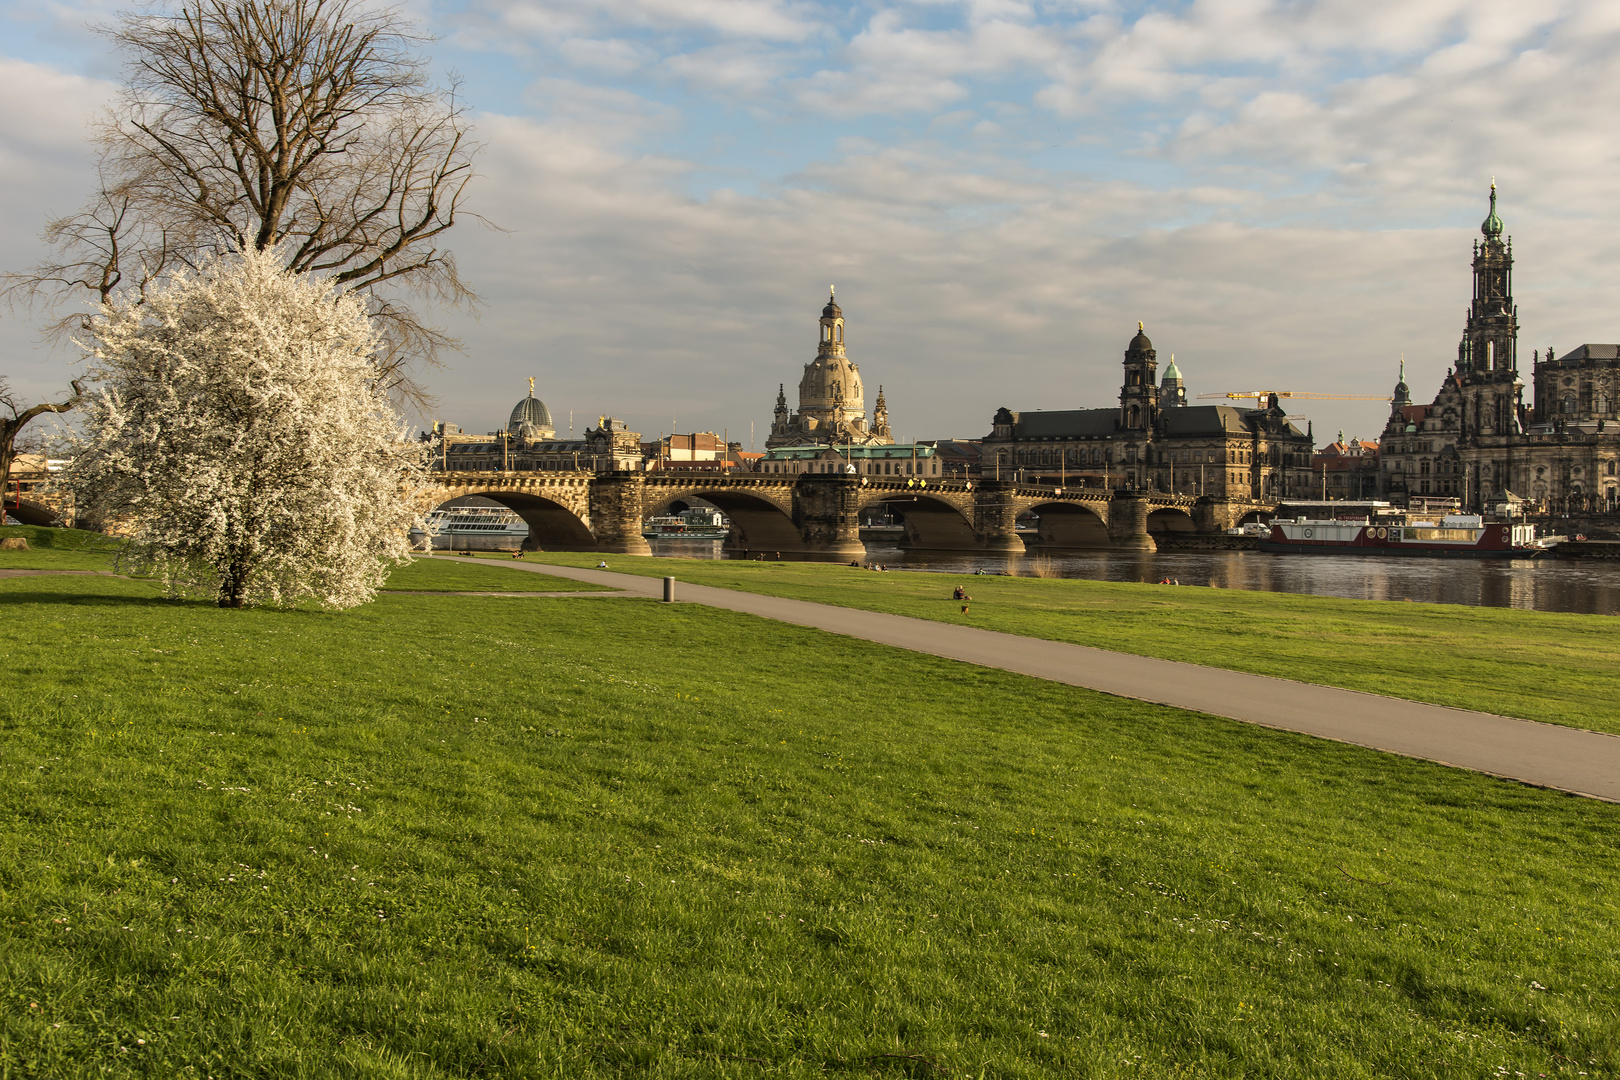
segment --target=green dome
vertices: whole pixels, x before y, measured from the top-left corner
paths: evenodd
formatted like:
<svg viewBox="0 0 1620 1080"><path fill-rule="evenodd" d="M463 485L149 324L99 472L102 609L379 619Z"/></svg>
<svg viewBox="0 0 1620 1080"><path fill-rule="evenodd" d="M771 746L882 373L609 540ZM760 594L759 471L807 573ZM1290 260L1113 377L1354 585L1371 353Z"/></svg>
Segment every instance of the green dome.
<svg viewBox="0 0 1620 1080"><path fill-rule="evenodd" d="M1493 179L1490 192L1490 213L1481 226L1483 235L1491 239L1499 239L1504 230L1504 224L1497 214L1496 209L1496 202L1497 196L1495 183Z"/></svg>
<svg viewBox="0 0 1620 1080"><path fill-rule="evenodd" d="M1163 382L1175 381L1178 382L1182 381L1182 376L1172 355L1169 363L1164 372L1162 378Z"/></svg>

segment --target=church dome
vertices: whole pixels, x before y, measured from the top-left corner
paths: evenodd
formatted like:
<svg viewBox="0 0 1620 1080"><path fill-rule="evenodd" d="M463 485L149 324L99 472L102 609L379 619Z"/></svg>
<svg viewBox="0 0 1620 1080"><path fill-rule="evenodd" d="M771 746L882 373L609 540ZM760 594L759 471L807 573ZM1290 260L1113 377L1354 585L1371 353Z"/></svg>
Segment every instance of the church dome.
<svg viewBox="0 0 1620 1080"><path fill-rule="evenodd" d="M550 413L543 401L534 397L532 393L514 407L509 420L508 429L517 432L526 424L535 429L552 429L553 425Z"/></svg>
<svg viewBox="0 0 1620 1080"><path fill-rule="evenodd" d="M1132 352L1144 352L1153 350L1152 342L1145 334L1143 324L1139 321L1138 332L1129 343L1128 350Z"/></svg>
<svg viewBox="0 0 1620 1080"><path fill-rule="evenodd" d="M800 410L832 408L839 404L859 412L864 410L864 390L860 376L854 365L843 356L820 357L807 366L800 387Z"/></svg>
<svg viewBox="0 0 1620 1080"><path fill-rule="evenodd" d="M829 319L841 318L841 310L835 301L834 297L830 294L828 303L825 306L822 313L822 318Z"/></svg>
<svg viewBox="0 0 1620 1080"><path fill-rule="evenodd" d="M1484 236L1491 239L1499 239L1504 230L1504 225L1496 211L1497 192L1493 178L1490 193L1490 208L1488 216L1482 224L1481 229Z"/></svg>

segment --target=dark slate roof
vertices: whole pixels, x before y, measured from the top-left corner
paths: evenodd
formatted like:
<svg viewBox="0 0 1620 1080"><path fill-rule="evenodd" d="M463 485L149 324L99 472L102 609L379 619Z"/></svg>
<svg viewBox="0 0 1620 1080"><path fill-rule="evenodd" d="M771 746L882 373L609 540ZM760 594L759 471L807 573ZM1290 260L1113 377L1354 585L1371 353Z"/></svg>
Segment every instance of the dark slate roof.
<svg viewBox="0 0 1620 1080"><path fill-rule="evenodd" d="M1620 345L1612 344L1584 344L1557 359L1559 364L1575 364L1585 359L1608 360L1620 359Z"/></svg>
<svg viewBox="0 0 1620 1080"><path fill-rule="evenodd" d="M1245 432L1248 428L1244 421L1244 414L1249 411L1235 407L1222 405L1190 406L1167 409L1162 413L1165 434L1175 436L1196 436L1203 435L1218 436L1228 432L1237 433Z"/></svg>
<svg viewBox="0 0 1620 1080"><path fill-rule="evenodd" d="M1058 411L1027 411L1018 413L1014 431L1017 438L1061 438L1109 436L1114 433L1118 409L1087 409Z"/></svg>

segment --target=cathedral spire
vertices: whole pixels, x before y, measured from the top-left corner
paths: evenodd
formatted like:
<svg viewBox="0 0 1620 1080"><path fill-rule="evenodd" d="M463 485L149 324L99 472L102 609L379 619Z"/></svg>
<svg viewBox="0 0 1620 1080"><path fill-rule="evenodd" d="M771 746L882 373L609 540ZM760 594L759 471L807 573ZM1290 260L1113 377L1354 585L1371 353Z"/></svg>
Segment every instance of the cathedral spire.
<svg viewBox="0 0 1620 1080"><path fill-rule="evenodd" d="M1396 419L1401 417L1403 409L1411 404L1410 390L1405 378L1404 354L1402 352L1399 369L1399 378L1393 392L1392 399L1391 419Z"/></svg>
<svg viewBox="0 0 1620 1080"><path fill-rule="evenodd" d="M1511 380L1516 373L1516 345L1517 325L1512 293L1513 255L1510 244L1503 239L1504 225L1497 212L1497 190L1493 179L1490 191L1490 210L1480 229L1484 240L1475 242L1473 262L1474 292L1459 350L1457 371L1465 379Z"/></svg>
<svg viewBox="0 0 1620 1080"><path fill-rule="evenodd" d="M1495 240L1500 238L1504 229L1504 225L1497 213L1496 207L1497 199L1497 190L1494 175L1491 182L1489 198L1490 204L1489 214L1481 226L1482 233L1488 240Z"/></svg>

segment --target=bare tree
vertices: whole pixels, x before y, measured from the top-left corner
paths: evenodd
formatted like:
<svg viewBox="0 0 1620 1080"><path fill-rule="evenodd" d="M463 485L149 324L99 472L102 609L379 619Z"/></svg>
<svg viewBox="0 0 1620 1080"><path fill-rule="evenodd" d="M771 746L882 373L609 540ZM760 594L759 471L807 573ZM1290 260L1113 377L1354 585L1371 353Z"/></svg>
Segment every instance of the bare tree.
<svg viewBox="0 0 1620 1080"><path fill-rule="evenodd" d="M10 415L0 415L0 502L3 502L3 492L9 480L12 465L16 455L16 443L21 432L30 422L42 415L68 412L75 407L83 393L77 380L72 383L73 395L62 403L43 403L27 406L14 394L5 378L0 377L0 409Z"/></svg>
<svg viewBox="0 0 1620 1080"><path fill-rule="evenodd" d="M406 296L456 304L477 302L440 238L461 216L475 148L456 91L432 86L420 48L427 40L402 16L351 0L182 0L178 11L138 12L103 30L128 55L126 91L100 130L100 188L85 209L46 228L59 257L7 281L11 296L55 300L86 292L102 303L121 290L144 290L178 267L194 267L220 253L275 250L288 270L312 274L363 297L381 338L374 364L380 384L399 399L421 405L426 395L411 373L414 361L431 361L454 340L423 321ZM82 324L69 316L56 329L71 330Z"/></svg>

